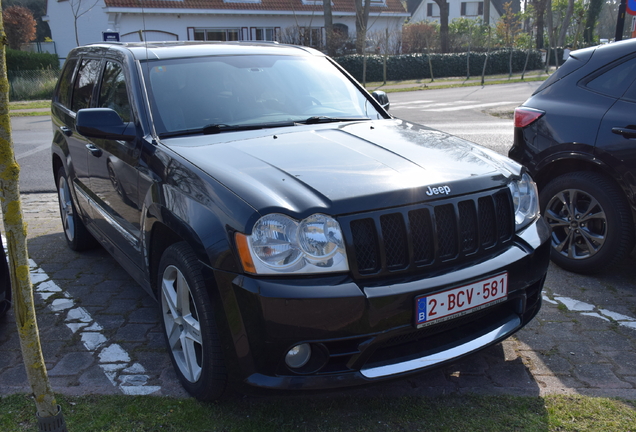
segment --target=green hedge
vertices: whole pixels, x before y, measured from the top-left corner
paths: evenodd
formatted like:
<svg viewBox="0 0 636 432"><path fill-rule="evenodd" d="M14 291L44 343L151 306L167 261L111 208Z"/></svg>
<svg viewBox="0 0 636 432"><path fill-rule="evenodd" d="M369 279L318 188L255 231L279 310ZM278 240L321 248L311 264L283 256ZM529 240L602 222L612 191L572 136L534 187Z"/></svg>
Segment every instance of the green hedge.
<svg viewBox="0 0 636 432"><path fill-rule="evenodd" d="M405 55L388 56L387 61L387 80L393 80L430 79L430 72L427 54L403 54ZM466 76L466 65L467 53L454 53L448 54L430 53L434 78ZM489 53L485 74L489 75L509 73L509 66L510 50L500 50ZM351 55L334 58L338 63L358 80L362 81L363 55ZM367 55L366 76L366 81L383 81L383 55ZM476 76L481 75L486 54L470 52L470 76ZM512 50L512 66L513 72L523 72L527 52L523 50ZM543 68L540 52L532 50L525 70L534 70Z"/></svg>
<svg viewBox="0 0 636 432"><path fill-rule="evenodd" d="M50 69L51 70L59 70L60 66L59 58L56 54L44 53L37 53L7 49L6 53L7 71L26 71Z"/></svg>

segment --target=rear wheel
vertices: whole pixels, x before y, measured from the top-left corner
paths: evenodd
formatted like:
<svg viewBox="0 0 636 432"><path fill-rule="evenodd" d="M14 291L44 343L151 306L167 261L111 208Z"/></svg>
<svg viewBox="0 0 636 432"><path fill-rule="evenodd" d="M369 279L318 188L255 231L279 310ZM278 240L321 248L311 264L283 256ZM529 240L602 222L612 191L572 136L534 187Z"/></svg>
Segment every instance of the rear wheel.
<svg viewBox="0 0 636 432"><path fill-rule="evenodd" d="M65 237L69 246L72 250L79 251L90 249L96 246L97 242L87 229L78 214L72 199L68 179L63 167L60 167L57 172L56 177L60 214L64 230Z"/></svg>
<svg viewBox="0 0 636 432"><path fill-rule="evenodd" d="M179 379L186 390L199 400L213 400L219 398L225 390L227 381L225 365L213 311L213 307L202 276L198 260L189 246L184 242L171 245L164 253L160 262L158 277L160 288L162 315L162 321L170 355Z"/></svg>
<svg viewBox="0 0 636 432"><path fill-rule="evenodd" d="M634 228L630 209L623 192L616 184L606 177L597 173L587 172L574 172L557 177L545 186L540 193L542 213L552 228L551 257L556 264L567 270L580 273L593 273L604 270L626 256L634 246Z"/></svg>

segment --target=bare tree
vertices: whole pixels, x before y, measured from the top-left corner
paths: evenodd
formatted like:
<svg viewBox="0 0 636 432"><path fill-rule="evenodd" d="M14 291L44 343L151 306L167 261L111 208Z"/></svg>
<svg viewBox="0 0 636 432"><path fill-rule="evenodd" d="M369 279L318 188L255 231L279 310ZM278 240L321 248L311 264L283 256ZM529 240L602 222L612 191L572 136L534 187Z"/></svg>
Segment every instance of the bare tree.
<svg viewBox="0 0 636 432"><path fill-rule="evenodd" d="M69 3L74 19L74 27L76 43L78 46L80 45L78 33L78 28L77 26L79 18L90 11L94 7L95 7L100 0L95 0L91 5L87 7L82 7L86 5L84 0L70 0Z"/></svg>
<svg viewBox="0 0 636 432"><path fill-rule="evenodd" d="M356 50L358 54L363 54L366 44L366 34L368 27L368 21L370 9L371 0L355 0L356 14Z"/></svg>
<svg viewBox="0 0 636 432"><path fill-rule="evenodd" d="M440 11L440 45L442 53L447 53L449 50L449 3L445 0L434 0L439 7Z"/></svg>

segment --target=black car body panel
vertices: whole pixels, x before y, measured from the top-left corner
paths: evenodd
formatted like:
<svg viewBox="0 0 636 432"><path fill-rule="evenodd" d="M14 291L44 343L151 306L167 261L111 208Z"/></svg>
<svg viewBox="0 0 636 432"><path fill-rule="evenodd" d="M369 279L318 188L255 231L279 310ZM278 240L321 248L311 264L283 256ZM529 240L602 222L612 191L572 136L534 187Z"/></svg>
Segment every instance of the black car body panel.
<svg viewBox="0 0 636 432"><path fill-rule="evenodd" d="M533 122L515 129L514 144L508 156L526 166L541 190L554 180L566 174L581 173L595 173L606 179L620 191L621 198L632 209L623 219L629 217L632 226L636 211L636 154L633 147L636 136L636 121L633 114L636 107L636 41L628 40L622 42L574 51L564 65L535 92L519 109L530 108L544 113ZM608 259L597 265L580 266L580 270L561 261L567 269L575 271L595 271L603 269L614 261ZM621 250L620 255L624 257L633 242L633 238ZM623 231L623 236L632 237L633 229ZM604 220L609 227L611 220Z"/></svg>
<svg viewBox="0 0 636 432"><path fill-rule="evenodd" d="M6 255L2 240L0 238L0 318L4 317L11 306L12 292L11 282L8 264Z"/></svg>
<svg viewBox="0 0 636 432"><path fill-rule="evenodd" d="M222 130L228 124L179 126L176 118L161 117L160 102L143 83L162 81L181 58L240 56L229 63L263 79L266 67L252 66L249 55L328 59L311 49L276 45L159 43L155 44L103 44L75 49L69 56L63 76L80 78L68 84L61 79L53 103L53 170L66 175L79 221L62 214L64 220L81 223L137 281L165 306L165 276L159 274L168 251L183 243L193 252L211 304L228 381L253 387L288 389L331 388L378 381L444 364L504 339L525 325L539 310L548 260L548 226L535 213L518 228L511 186L528 178L519 164L448 134L392 118L374 99L338 67L323 64L324 74L338 74L367 114L362 118L343 121L297 120ZM257 223L273 213L286 221L306 221L317 215L339 225L346 265L332 272L321 270L322 261L307 273L287 270L264 272L247 269L240 239L256 242ZM508 294L495 302L419 329L415 321L417 297L478 283L498 285L498 278L506 281ZM101 102L109 87L106 80L116 75L124 78L131 110L122 112L122 123L109 124L113 110ZM97 82L79 116L73 108L76 93L81 90L82 65L90 65L89 60L99 60ZM286 358L297 347L312 347L308 363L292 367ZM199 398L210 398L195 381L182 378L185 387ZM448 352L444 360L418 365L417 359L435 352ZM309 103L306 116L324 120L322 104ZM218 96L229 105L246 96L229 92L226 87ZM279 106L255 101L256 106ZM105 125L94 123L103 115Z"/></svg>

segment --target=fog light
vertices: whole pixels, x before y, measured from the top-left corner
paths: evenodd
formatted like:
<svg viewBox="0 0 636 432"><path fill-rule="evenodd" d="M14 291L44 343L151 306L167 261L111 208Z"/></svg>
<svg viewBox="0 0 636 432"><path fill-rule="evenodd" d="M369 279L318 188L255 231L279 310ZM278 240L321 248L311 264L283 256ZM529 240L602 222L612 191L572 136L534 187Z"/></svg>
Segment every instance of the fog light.
<svg viewBox="0 0 636 432"><path fill-rule="evenodd" d="M311 347L308 343L304 343L295 346L289 350L285 357L285 361L288 366L293 369L301 368L302 366L306 365L309 360L311 356Z"/></svg>

